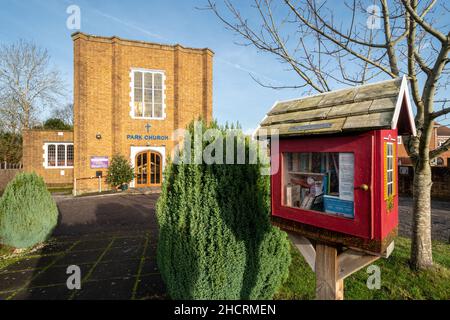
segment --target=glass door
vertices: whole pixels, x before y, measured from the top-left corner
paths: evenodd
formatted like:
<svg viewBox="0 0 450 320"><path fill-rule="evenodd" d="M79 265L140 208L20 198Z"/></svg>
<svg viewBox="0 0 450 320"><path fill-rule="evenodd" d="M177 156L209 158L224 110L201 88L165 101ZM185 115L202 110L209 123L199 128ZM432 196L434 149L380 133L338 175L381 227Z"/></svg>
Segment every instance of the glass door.
<svg viewBox="0 0 450 320"><path fill-rule="evenodd" d="M136 156L136 187L146 187L157 186L161 185L162 175L162 170L161 155L158 153L150 151L146 151L141 153Z"/></svg>

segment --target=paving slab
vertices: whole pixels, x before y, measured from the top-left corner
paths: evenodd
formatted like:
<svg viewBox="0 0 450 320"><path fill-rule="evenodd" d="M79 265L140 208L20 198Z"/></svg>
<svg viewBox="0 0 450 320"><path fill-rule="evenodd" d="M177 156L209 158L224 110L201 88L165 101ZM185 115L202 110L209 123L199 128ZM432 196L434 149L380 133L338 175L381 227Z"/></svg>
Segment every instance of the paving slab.
<svg viewBox="0 0 450 320"><path fill-rule="evenodd" d="M140 259L142 255L143 251L143 246L136 246L132 247L124 247L110 248L105 254L103 258L103 261L120 261L127 260Z"/></svg>
<svg viewBox="0 0 450 320"><path fill-rule="evenodd" d="M143 275L159 273L159 268L158 270L157 262L156 258L146 258L144 261L141 271L142 276Z"/></svg>
<svg viewBox="0 0 450 320"><path fill-rule="evenodd" d="M126 300L131 299L132 295L132 291L134 286L135 280L134 278L129 278L127 279L119 280L113 279L115 280L89 281L82 284L82 288L78 291L73 300Z"/></svg>
<svg viewBox="0 0 450 320"><path fill-rule="evenodd" d="M138 287L135 296L136 299L167 299L166 290L165 286L162 279L160 275L150 275L148 276L144 276L139 279L138 283Z"/></svg>
<svg viewBox="0 0 450 320"><path fill-rule="evenodd" d="M119 261L107 263L99 263L95 268L88 280L102 280L124 278L130 278L136 276L138 272L139 266L142 260L127 260L123 261Z"/></svg>
<svg viewBox="0 0 450 320"><path fill-rule="evenodd" d="M82 239L78 242L76 244L72 249L71 251L73 252L78 251L95 250L106 249L110 243L111 243L112 239L106 239L101 238L97 239L92 239L86 240Z"/></svg>
<svg viewBox="0 0 450 320"><path fill-rule="evenodd" d="M101 256L104 251L104 249L97 249L93 250L79 251L69 252L60 258L55 264L55 265L59 266L80 265L80 264L95 263Z"/></svg>
<svg viewBox="0 0 450 320"><path fill-rule="evenodd" d="M65 300L69 298L73 291L68 289L66 285L58 285L54 286L35 288L27 288L15 294L10 300Z"/></svg>
<svg viewBox="0 0 450 320"><path fill-rule="evenodd" d="M32 270L27 271L11 272L0 274L0 292L16 290L28 285L33 277L35 272L36 271Z"/></svg>
<svg viewBox="0 0 450 320"><path fill-rule="evenodd" d="M155 243L149 243L147 246L145 254L145 257L152 258L156 259L157 253L157 244Z"/></svg>
<svg viewBox="0 0 450 320"><path fill-rule="evenodd" d="M145 235L141 235L143 236L132 237L128 237L120 238L115 239L115 240L112 245L113 248L118 247L134 247L143 245L145 241Z"/></svg>

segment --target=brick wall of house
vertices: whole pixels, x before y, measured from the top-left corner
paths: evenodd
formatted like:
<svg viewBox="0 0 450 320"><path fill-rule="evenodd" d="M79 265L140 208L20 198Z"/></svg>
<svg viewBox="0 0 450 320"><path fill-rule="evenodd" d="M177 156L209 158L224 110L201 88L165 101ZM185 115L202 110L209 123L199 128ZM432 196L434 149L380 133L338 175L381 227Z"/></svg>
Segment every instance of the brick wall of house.
<svg viewBox="0 0 450 320"><path fill-rule="evenodd" d="M213 54L211 50L185 48L179 45L170 46L136 41L124 40L116 37L108 38L77 33L72 36L74 43L74 126L75 168L74 176L77 180L94 176L98 170L90 168L90 157L101 156L111 157L115 154L121 154L130 159L130 148L142 146L165 148L166 157L171 154L174 144L171 138L174 130L185 127L191 121L201 116L209 122L212 118L212 64ZM133 119L130 115L130 75L132 68L136 68L165 71L165 112L167 116L164 120L155 120ZM169 136L169 141L129 141L126 135L147 134L146 124L151 124L150 134ZM98 190L97 180L80 180L77 184L78 193ZM95 137L101 134L101 140Z"/></svg>
<svg viewBox="0 0 450 320"><path fill-rule="evenodd" d="M67 168L61 169L55 168L45 168L44 163L45 155L44 144L54 142L63 142L68 143L73 142L73 132L71 131L34 130L23 130L23 170L27 172L35 172L44 178L44 181L50 186L56 186L71 185L73 182L73 168Z"/></svg>
<svg viewBox="0 0 450 320"><path fill-rule="evenodd" d="M432 167L432 179L433 183L431 193L432 198L446 200L450 200L450 167ZM399 169L399 177L398 175L399 183L399 192L401 195L412 196L413 188L413 179L414 175L412 167L403 167L406 168L403 175Z"/></svg>

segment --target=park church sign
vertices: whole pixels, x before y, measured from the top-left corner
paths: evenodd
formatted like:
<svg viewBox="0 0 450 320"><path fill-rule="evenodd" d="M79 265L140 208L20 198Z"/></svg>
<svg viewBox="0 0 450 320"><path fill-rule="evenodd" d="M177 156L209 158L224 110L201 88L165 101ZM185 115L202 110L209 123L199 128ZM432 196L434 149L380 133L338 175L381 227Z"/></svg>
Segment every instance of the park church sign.
<svg viewBox="0 0 450 320"><path fill-rule="evenodd" d="M131 140L140 141L145 140L147 141L152 140L156 140L165 141L169 140L169 137L166 135L162 135L148 134L149 133L152 126L149 124L148 123L145 127L147 134L142 135L143 134L127 134L127 140Z"/></svg>

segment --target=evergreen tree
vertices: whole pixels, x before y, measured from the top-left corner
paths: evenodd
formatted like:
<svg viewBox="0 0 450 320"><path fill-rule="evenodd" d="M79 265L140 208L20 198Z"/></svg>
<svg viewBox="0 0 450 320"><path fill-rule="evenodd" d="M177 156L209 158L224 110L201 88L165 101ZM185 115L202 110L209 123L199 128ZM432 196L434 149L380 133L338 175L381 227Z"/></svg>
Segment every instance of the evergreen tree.
<svg viewBox="0 0 450 320"><path fill-rule="evenodd" d="M290 261L289 244L286 234L271 225L269 220L270 208L269 177L261 175L260 171L262 164L229 165L225 164L194 164L188 163L188 156L181 162L167 164L161 196L157 205L157 216L160 229L158 248L158 264L170 295L173 299L270 299L287 276ZM251 141L240 133L239 138L245 141L245 149L248 157ZM213 123L209 128L218 129L225 135L228 130ZM190 136L193 140L193 123L189 127ZM191 161L193 158L193 141L191 140ZM184 152L185 156L189 146L186 142ZM202 124L202 132L209 129Z"/></svg>

